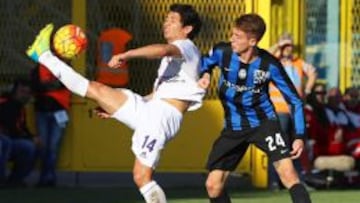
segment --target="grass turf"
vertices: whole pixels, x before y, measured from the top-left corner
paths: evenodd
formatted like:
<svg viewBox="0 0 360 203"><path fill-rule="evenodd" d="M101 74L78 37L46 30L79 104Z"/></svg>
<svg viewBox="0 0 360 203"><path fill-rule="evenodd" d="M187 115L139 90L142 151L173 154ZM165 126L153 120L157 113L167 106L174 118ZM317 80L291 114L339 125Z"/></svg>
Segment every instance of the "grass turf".
<svg viewBox="0 0 360 203"><path fill-rule="evenodd" d="M9 189L0 189L0 202L3 203L145 203L136 189L122 188L87 188L71 187L69 188L55 188L51 189L45 188ZM238 190L231 190L230 193L233 203L287 203L291 202L290 197L287 191L272 192L261 190L244 191ZM360 190L323 190L321 191L315 191L311 192L311 196L314 203L337 203L341 202L348 203L358 203L360 200ZM168 197L168 201L172 203L208 203L205 190L200 188L195 188L193 189L187 188L185 189L167 189L166 192Z"/></svg>

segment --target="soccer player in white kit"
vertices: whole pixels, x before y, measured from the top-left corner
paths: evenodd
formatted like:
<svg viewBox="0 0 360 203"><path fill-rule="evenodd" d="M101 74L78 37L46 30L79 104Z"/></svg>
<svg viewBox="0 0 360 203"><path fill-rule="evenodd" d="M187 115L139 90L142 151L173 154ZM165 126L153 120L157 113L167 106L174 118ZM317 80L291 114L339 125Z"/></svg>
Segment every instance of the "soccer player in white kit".
<svg viewBox="0 0 360 203"><path fill-rule="evenodd" d="M179 129L183 114L189 110L194 110L200 107L205 93L204 88L208 86L207 80L199 80L200 52L191 40L199 33L201 25L199 16L192 6L184 4L172 4L163 26L163 34L168 44L154 44L135 49L113 56L108 65L114 68L120 67L122 62L134 58L162 58L157 77L151 94L144 98L128 89L114 89L100 83L88 80L76 72L65 63L52 54L49 46L53 25L50 24L43 28L34 42L27 51L27 55L35 61L44 65L71 91L76 94L96 101L105 112L98 115L106 117L108 115L135 130L132 139L132 150L136 157L133 170L133 178L140 191L147 203L154 202L162 203L166 202L166 197L161 187L153 180L152 176L159 159L161 150L169 140L173 138Z"/></svg>

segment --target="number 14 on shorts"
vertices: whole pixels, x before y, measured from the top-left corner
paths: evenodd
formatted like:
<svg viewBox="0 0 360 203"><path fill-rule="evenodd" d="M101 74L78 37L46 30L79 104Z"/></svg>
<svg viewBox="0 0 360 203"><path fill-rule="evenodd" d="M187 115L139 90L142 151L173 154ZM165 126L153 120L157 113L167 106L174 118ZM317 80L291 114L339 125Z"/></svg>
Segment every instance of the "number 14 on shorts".
<svg viewBox="0 0 360 203"><path fill-rule="evenodd" d="M149 138L151 137L148 135L144 137L144 141L141 147L142 149L146 148L149 152L152 152L157 141L156 139Z"/></svg>

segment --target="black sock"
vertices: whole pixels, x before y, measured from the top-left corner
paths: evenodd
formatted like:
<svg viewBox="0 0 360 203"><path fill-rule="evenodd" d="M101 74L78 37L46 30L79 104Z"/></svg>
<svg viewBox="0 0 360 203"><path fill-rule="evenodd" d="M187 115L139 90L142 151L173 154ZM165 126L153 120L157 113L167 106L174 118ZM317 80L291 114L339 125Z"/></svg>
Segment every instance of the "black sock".
<svg viewBox="0 0 360 203"><path fill-rule="evenodd" d="M294 185L289 189L293 203L311 203L311 202L309 194L306 189L302 184L299 183Z"/></svg>
<svg viewBox="0 0 360 203"><path fill-rule="evenodd" d="M210 203L231 203L230 197L229 196L225 190L221 193L221 195L215 198L210 198Z"/></svg>

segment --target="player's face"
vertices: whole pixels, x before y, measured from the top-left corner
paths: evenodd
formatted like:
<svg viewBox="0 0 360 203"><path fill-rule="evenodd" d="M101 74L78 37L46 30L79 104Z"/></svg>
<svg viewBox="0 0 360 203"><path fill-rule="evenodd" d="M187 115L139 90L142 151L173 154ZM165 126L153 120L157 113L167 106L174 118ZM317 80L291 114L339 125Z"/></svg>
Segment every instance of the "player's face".
<svg viewBox="0 0 360 203"><path fill-rule="evenodd" d="M241 29L234 27L232 31L231 37L230 40L233 51L239 54L241 54L247 52L248 50L256 45L256 39L252 37L248 34L241 30Z"/></svg>
<svg viewBox="0 0 360 203"><path fill-rule="evenodd" d="M176 12L169 12L167 16L163 25L163 32L165 39L169 42L179 39L183 39L187 37L186 27L183 27L181 20L181 16Z"/></svg>

